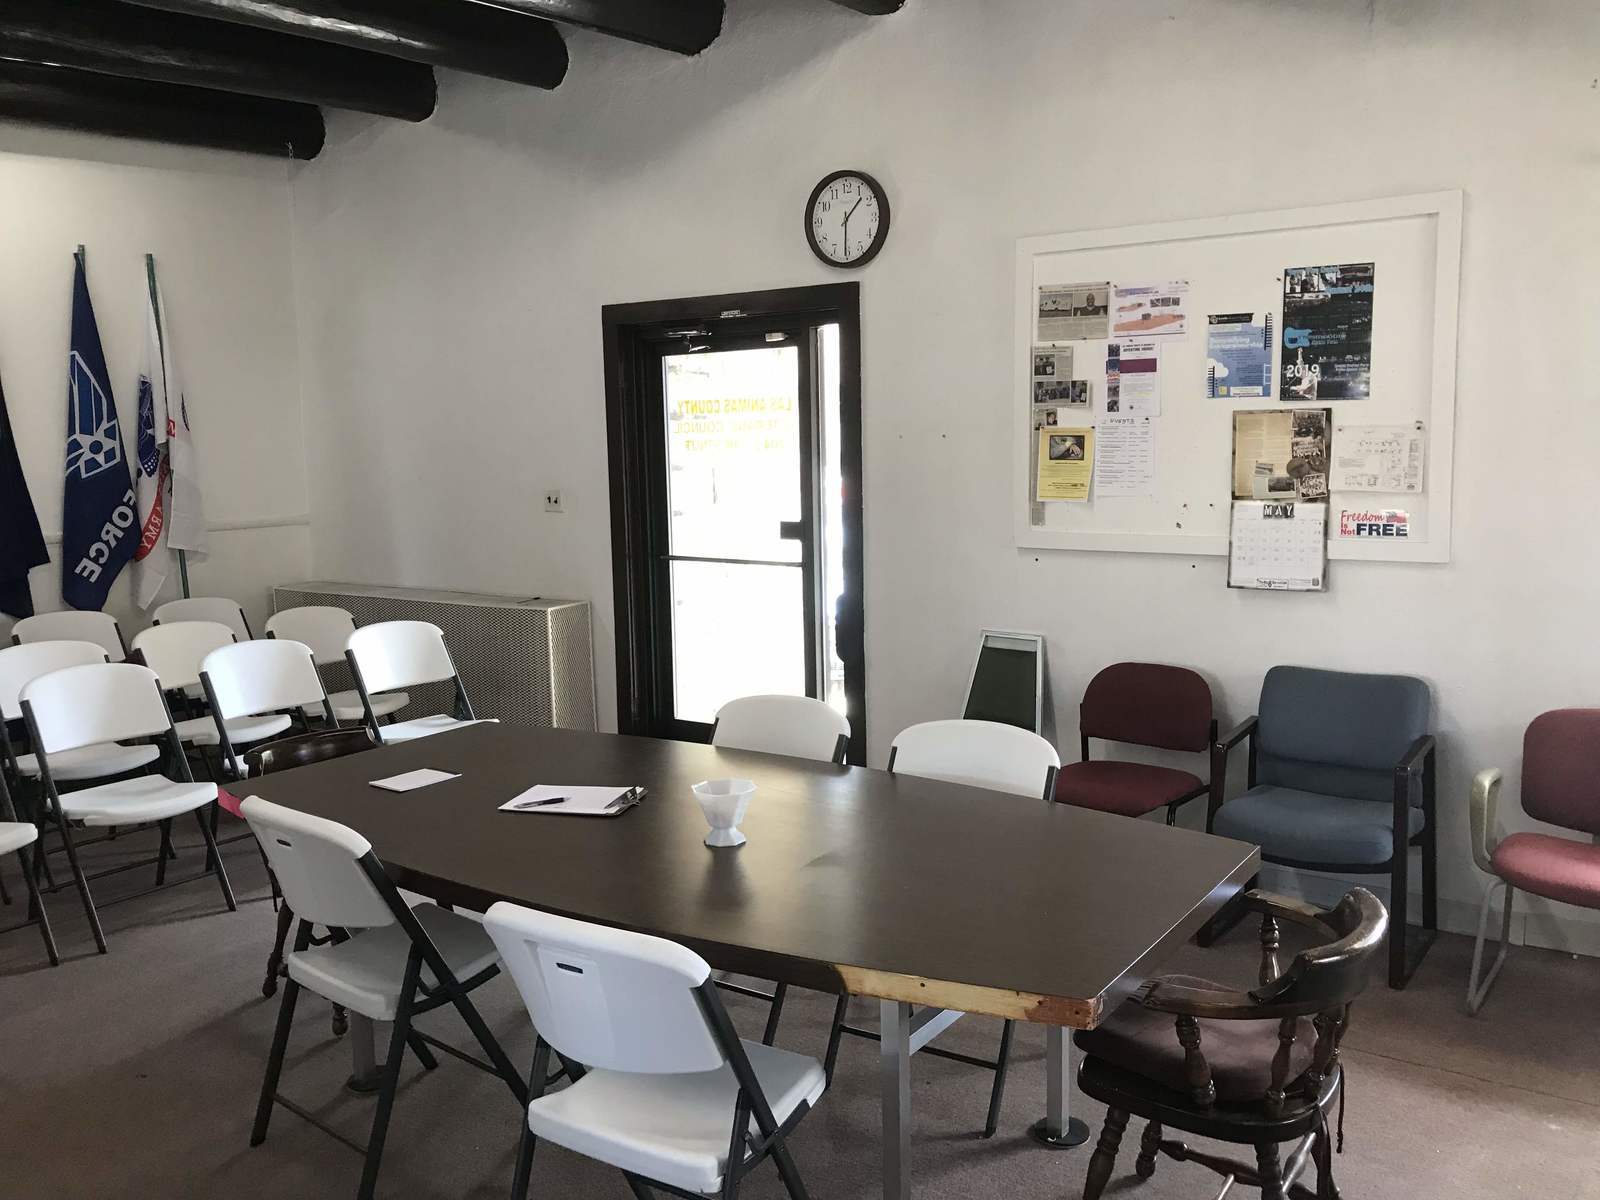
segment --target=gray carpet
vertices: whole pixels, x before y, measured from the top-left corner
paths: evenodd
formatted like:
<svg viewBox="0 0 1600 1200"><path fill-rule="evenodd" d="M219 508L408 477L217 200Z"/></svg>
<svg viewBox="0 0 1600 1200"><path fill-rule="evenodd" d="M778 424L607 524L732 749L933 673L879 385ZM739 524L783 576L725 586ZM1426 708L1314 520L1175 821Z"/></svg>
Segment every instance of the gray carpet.
<svg viewBox="0 0 1600 1200"><path fill-rule="evenodd" d="M352 1152L280 1108L265 1146L249 1149L248 1131L277 1005L258 990L274 920L254 847L240 842L226 851L241 909L228 915L209 879L102 910L111 953L96 956L75 894L68 888L48 899L66 962L52 971L31 928L0 936L0 1194L13 1200L49 1197L333 1197L353 1195L361 1163ZM1460 1004L1471 943L1444 935L1404 994L1376 986L1357 1007L1345 1057L1351 1086L1346 1151L1336 1168L1345 1197L1600 1199L1594 1151L1600 1131L1600 1040L1593 1036L1600 963L1518 948L1482 1017L1468 1020ZM914 1177L919 1198L1079 1196L1089 1148L1059 1154L1036 1148L1025 1132L1043 1108L1042 1034L1023 1026L998 1137L979 1141L990 1076L958 1064L919 1056L914 1065ZM448 1058L431 1074L409 1062L391 1130L379 1194L421 1200L507 1196L519 1115L503 1084ZM814 1198L878 1196L879 1127L874 1045L847 1039L834 1087L800 1128L793 1150ZM362 1141L373 1102L341 1091L349 1057L330 1033L327 1006L309 995L299 1007L283 1090ZM533 1196L628 1197L620 1175L552 1146L543 1146L535 1162ZM1108 1196L1212 1197L1217 1181L1202 1168L1163 1161L1154 1180L1138 1183L1127 1147ZM509 983L502 977L476 994L488 1020L519 1064L531 1053L531 1031ZM1172 967L1245 982L1253 969L1253 938L1242 928L1217 950L1186 950ZM821 1056L832 1000L797 992L785 1012L780 1043ZM993 1051L999 1023L968 1017L940 1042L979 1054ZM748 1036L757 1036L766 1010L757 1002L730 996L730 1007ZM423 1018L424 1028L462 1045L465 1031L450 1009ZM147 833L90 852L101 863L153 843ZM770 1165L750 1177L743 1195L782 1196ZM97 891L107 899L148 882L143 872L108 879ZM1097 1131L1102 1113L1081 1098L1075 1108ZM188 844L177 872L195 870L201 856ZM14 893L20 891L14 857L3 868ZM871 1020L873 1005L860 1001L856 1017Z"/></svg>

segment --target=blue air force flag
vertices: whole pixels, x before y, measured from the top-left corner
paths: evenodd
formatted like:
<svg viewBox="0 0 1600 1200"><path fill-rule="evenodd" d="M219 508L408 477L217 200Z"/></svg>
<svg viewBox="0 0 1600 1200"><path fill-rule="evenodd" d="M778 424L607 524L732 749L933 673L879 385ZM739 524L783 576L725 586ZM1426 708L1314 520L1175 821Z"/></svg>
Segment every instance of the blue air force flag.
<svg viewBox="0 0 1600 1200"><path fill-rule="evenodd" d="M72 608L94 610L103 608L109 589L137 547L138 529L135 496L82 259L75 261L71 339L68 367L68 405L62 551L62 597Z"/></svg>
<svg viewBox="0 0 1600 1200"><path fill-rule="evenodd" d="M33 615L33 606L27 577L29 569L48 562L48 552L22 470L5 403L3 390L0 390L0 514L4 515L0 522L0 611L19 618Z"/></svg>

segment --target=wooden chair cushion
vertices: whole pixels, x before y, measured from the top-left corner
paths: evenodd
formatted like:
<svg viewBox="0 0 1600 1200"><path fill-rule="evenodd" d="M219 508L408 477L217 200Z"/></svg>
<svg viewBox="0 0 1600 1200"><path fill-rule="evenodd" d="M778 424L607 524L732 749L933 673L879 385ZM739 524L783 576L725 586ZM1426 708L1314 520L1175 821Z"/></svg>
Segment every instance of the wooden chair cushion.
<svg viewBox="0 0 1600 1200"><path fill-rule="evenodd" d="M1085 1053L1180 1093L1188 1094L1184 1051L1175 1032L1175 1017L1131 1001L1124 1003L1097 1029L1077 1032L1074 1043ZM1202 1020L1200 1049L1209 1065L1218 1103L1239 1104L1264 1100L1271 1083L1271 1065L1278 1046L1278 1020ZM1302 1016L1291 1052L1288 1080L1293 1081L1311 1065L1316 1035L1311 1019ZM1180 986L1227 991L1227 985L1187 976L1167 976Z"/></svg>
<svg viewBox="0 0 1600 1200"><path fill-rule="evenodd" d="M1092 760L1064 765L1057 776L1055 798L1057 802L1135 817L1163 808L1204 787L1202 781L1190 772L1152 765L1112 760Z"/></svg>

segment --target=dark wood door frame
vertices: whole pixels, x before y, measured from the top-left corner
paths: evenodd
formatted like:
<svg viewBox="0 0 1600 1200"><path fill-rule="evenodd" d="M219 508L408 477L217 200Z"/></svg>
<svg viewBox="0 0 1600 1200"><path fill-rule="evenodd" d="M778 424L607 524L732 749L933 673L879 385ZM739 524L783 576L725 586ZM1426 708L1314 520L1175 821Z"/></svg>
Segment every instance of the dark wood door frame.
<svg viewBox="0 0 1600 1200"><path fill-rule="evenodd" d="M864 764L866 751L860 337L859 283L853 282L606 306L602 310L610 483L618 729L624 733L645 733L657 726L661 693L650 648L658 591L647 568L654 545L648 517L663 498L654 495L646 451L652 431L648 402L652 392L641 371L650 345L669 327L702 328L719 334L755 331L775 321L809 318L839 325L841 434L839 447L843 492L843 546L844 597L837 628L837 651L843 664L851 727L849 762Z"/></svg>

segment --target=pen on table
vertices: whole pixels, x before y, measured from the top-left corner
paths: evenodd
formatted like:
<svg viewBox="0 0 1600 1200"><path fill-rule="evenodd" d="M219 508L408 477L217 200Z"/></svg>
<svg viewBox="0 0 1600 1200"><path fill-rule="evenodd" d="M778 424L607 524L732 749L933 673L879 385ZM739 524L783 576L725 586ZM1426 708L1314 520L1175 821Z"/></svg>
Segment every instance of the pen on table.
<svg viewBox="0 0 1600 1200"><path fill-rule="evenodd" d="M521 802L512 806L514 810L520 810L559 804L564 802L569 798L564 796L557 796Z"/></svg>

